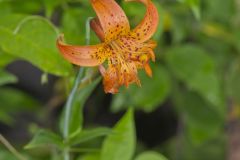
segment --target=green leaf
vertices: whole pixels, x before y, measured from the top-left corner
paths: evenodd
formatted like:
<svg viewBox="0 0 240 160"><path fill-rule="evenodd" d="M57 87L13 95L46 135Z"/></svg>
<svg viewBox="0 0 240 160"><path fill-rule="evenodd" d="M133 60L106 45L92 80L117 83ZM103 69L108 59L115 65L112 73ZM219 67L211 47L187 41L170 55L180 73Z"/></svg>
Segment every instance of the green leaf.
<svg viewBox="0 0 240 160"><path fill-rule="evenodd" d="M153 111L157 107L162 104L169 94L170 92L170 78L167 71L166 70L163 65L152 65L153 74L152 78L148 77L145 72L141 72L139 75L141 82L142 86L141 87L135 86L137 85L132 85L127 89L126 89L115 95L111 105L112 112L116 112L122 109L124 109L128 106L133 106L139 109L143 109L144 111L149 112ZM150 93L148 94L145 93Z"/></svg>
<svg viewBox="0 0 240 160"><path fill-rule="evenodd" d="M50 73L61 76L66 76L70 74L72 70L71 65L66 61L62 57L56 47L56 41L58 32L54 26L46 19L42 17L38 16L29 16L31 17L26 17L20 21L14 30L11 29L5 25L1 25L2 23L4 24L5 22L0 21L0 45L4 52L8 53L17 57L21 58L30 62L44 71ZM7 17L7 19L14 19L16 15L12 15ZM16 21L19 20L19 16L16 16Z"/></svg>
<svg viewBox="0 0 240 160"><path fill-rule="evenodd" d="M8 114L10 113L7 113L4 109L0 109L0 122L1 122L7 125L11 126L14 122L14 118L13 117Z"/></svg>
<svg viewBox="0 0 240 160"><path fill-rule="evenodd" d="M140 156L139 154L135 160L167 160L164 156L156 152L152 151L147 151L143 153L140 154Z"/></svg>
<svg viewBox="0 0 240 160"><path fill-rule="evenodd" d="M90 129L86 130L85 128L82 132L80 132L72 137L70 138L69 143L72 145L80 144L81 143L97 138L108 135L113 132L112 131L112 130L108 128L93 128L95 129Z"/></svg>
<svg viewBox="0 0 240 160"><path fill-rule="evenodd" d="M5 108L7 112L8 111L15 111L20 109L18 108L22 108L22 110L32 110L38 106L40 105L39 102L34 99L29 95L25 93L20 90L15 89L7 87L1 87L0 92L0 96L1 108ZM8 98L11 97L10 99Z"/></svg>
<svg viewBox="0 0 240 160"><path fill-rule="evenodd" d="M85 24L88 17L94 17L95 15L93 11L89 9L89 5L88 7L84 7L84 6L80 8L82 9L76 8L72 8L65 11L63 17L61 25L61 29L64 34L66 41L70 44L74 44L85 45L85 37L86 33ZM100 42L99 41L94 32L91 32L91 44L95 44Z"/></svg>
<svg viewBox="0 0 240 160"><path fill-rule="evenodd" d="M133 156L135 149L135 131L133 114L133 110L131 108L116 125L113 130L113 134L109 135L104 141L101 153L101 160L131 160Z"/></svg>
<svg viewBox="0 0 240 160"><path fill-rule="evenodd" d="M45 8L45 13L48 18L51 18L52 15L57 6L58 6L63 3L65 2L63 0L51 1L47 0L43 0Z"/></svg>
<svg viewBox="0 0 240 160"><path fill-rule="evenodd" d="M100 81L101 79L102 78L98 78L86 86L80 89L79 90L76 94L75 99L74 97L73 105L71 113L70 124L69 129L70 137L77 135L82 130L83 116L82 109L87 99ZM63 130L63 123L65 110L64 110L61 116L60 124L61 130L62 132Z"/></svg>
<svg viewBox="0 0 240 160"><path fill-rule="evenodd" d="M33 138L24 148L26 149L30 149L40 147L47 147L48 145L52 145L58 148L63 148L64 146L62 138L54 133L49 131L43 130L41 130L37 132Z"/></svg>
<svg viewBox="0 0 240 160"><path fill-rule="evenodd" d="M33 111L38 106L40 106L40 104L34 99L30 96L23 92L19 90L9 88L5 87L1 87L0 92L0 100L1 104L0 111L0 121L3 122L8 125L12 125L15 121L16 120L14 116L10 115L12 114L15 114L19 112ZM12 98L9 98L10 97Z"/></svg>
<svg viewBox="0 0 240 160"><path fill-rule="evenodd" d="M33 14L40 13L43 8L42 7L43 3L42 5L42 0L36 0L38 1L30 0L20 0L22 1L16 0L6 0L6 1L11 7L12 12L19 13Z"/></svg>
<svg viewBox="0 0 240 160"><path fill-rule="evenodd" d="M0 1L0 18L2 18L7 15L10 14L11 14L12 10L11 9L11 5L10 7L9 3L2 1Z"/></svg>
<svg viewBox="0 0 240 160"><path fill-rule="evenodd" d="M174 98L175 96L174 102L181 116L182 116L183 122L186 126L187 133L187 137L190 138L191 142L195 145L198 146L202 144L207 142L209 139L213 138L217 135L222 132L223 127L225 123L224 118L219 115L214 108L201 97L195 93L191 92L185 91L181 88L180 88L174 92Z"/></svg>
<svg viewBox="0 0 240 160"><path fill-rule="evenodd" d="M0 47L0 67L4 67L10 63L15 59L14 56L12 56L3 52Z"/></svg>
<svg viewBox="0 0 240 160"><path fill-rule="evenodd" d="M226 160L227 152L228 151L226 147L228 146L227 143L227 136L222 133L224 132L219 133L219 134L208 141L201 145L196 146L192 144L192 142L188 140L188 135L183 134L183 135L178 138L181 138L176 141L182 140L181 141L181 147L178 147L178 153L174 152L173 151L171 155L173 160L176 155L179 159L184 160ZM173 146L175 147L174 151L176 151L176 144Z"/></svg>
<svg viewBox="0 0 240 160"><path fill-rule="evenodd" d="M200 20L201 16L200 9L200 0L179 0L179 1L184 3L188 5L191 9L194 15L197 20Z"/></svg>
<svg viewBox="0 0 240 160"><path fill-rule="evenodd" d="M19 159L15 157L12 153L8 151L8 152L1 148L0 149L0 159L5 160L17 160Z"/></svg>
<svg viewBox="0 0 240 160"><path fill-rule="evenodd" d="M98 154L89 154L85 155L77 159L78 160L99 160L100 159L100 155Z"/></svg>
<svg viewBox="0 0 240 160"><path fill-rule="evenodd" d="M6 71L0 69L0 86L3 85L11 83L13 83L17 82L17 77L14 75Z"/></svg>
<svg viewBox="0 0 240 160"><path fill-rule="evenodd" d="M14 30L17 26L24 18L28 16L29 15L19 14L9 14L9 15L2 17L1 16L0 22L0 26L7 28L12 31L14 31Z"/></svg>
<svg viewBox="0 0 240 160"><path fill-rule="evenodd" d="M225 113L224 102L223 96L221 91L220 80L216 72L216 68L214 60L210 57L206 51L194 45L188 44L181 46L172 48L166 53L167 57L166 58L168 65L173 72L177 78L184 82L190 90L196 91L206 99L213 105L211 105L218 113L223 115Z"/></svg>
<svg viewBox="0 0 240 160"><path fill-rule="evenodd" d="M225 24L229 23L229 18L237 15L236 13L238 9L236 6L236 1L232 0L209 0L211 1L205 0L207 1L204 1L205 8L205 12L202 12L203 15L204 13L203 17L208 17L208 19L216 21L225 23Z"/></svg>

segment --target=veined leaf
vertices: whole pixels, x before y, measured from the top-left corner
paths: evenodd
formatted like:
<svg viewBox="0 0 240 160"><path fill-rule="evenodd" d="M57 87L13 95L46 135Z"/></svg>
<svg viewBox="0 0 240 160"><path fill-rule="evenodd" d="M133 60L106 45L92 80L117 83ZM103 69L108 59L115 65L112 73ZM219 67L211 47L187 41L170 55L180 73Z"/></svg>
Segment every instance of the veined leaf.
<svg viewBox="0 0 240 160"><path fill-rule="evenodd" d="M20 20L14 30L3 24L8 24L2 20L0 22L0 45L3 51L10 54L28 61L41 69L45 72L51 73L60 76L66 76L70 74L72 70L71 64L64 60L62 56L58 52L56 45L56 41L58 34L55 27L46 19L42 17L38 16L30 16ZM5 19L14 19L16 16L18 21L19 16L11 15Z"/></svg>

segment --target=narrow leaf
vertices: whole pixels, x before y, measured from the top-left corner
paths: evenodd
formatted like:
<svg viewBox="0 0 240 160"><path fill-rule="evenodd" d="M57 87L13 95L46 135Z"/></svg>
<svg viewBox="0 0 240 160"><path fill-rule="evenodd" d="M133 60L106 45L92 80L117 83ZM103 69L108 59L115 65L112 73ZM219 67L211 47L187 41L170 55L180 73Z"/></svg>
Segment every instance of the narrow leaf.
<svg viewBox="0 0 240 160"><path fill-rule="evenodd" d="M17 77L10 73L6 71L0 69L0 86L3 85L10 83L14 83L17 82Z"/></svg>
<svg viewBox="0 0 240 160"><path fill-rule="evenodd" d="M48 145L52 145L59 148L63 148L64 145L63 142L62 138L55 134L55 133L49 131L43 130L39 130L41 131L38 131L30 142L31 143L29 143L23 148L28 149L30 149L40 147L47 147Z"/></svg>
<svg viewBox="0 0 240 160"><path fill-rule="evenodd" d="M71 142L68 142L72 145L74 145L85 142L89 140L90 140L100 137L108 135L113 132L112 131L112 130L108 128L93 128L95 129L84 130L78 134L74 135L76 136L71 137L69 141Z"/></svg>

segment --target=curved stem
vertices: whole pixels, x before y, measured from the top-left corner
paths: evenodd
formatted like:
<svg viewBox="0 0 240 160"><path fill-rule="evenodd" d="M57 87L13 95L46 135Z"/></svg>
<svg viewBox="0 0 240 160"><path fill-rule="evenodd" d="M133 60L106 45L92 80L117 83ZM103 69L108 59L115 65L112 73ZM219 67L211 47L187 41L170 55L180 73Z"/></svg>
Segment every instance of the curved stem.
<svg viewBox="0 0 240 160"><path fill-rule="evenodd" d="M64 138L67 139L69 135L69 127L70 117L71 113L72 105L76 92L78 88L78 86L83 76L84 70L84 68L82 67L80 67L79 71L75 80L74 85L68 98L66 104L66 109L64 123L64 128L63 135L64 133Z"/></svg>
<svg viewBox="0 0 240 160"><path fill-rule="evenodd" d="M64 120L64 126L63 135L65 140L67 140L69 136L69 129L71 113L72 109L72 105L80 82L84 74L84 70L86 70L82 67L81 66L78 72L72 89L66 103L65 108L66 108ZM92 18L93 17L89 17L86 22L86 34L85 39L86 41L86 45L89 45L90 41L90 21ZM67 147L64 151L64 160L70 160L70 153L69 155L70 149L68 148Z"/></svg>

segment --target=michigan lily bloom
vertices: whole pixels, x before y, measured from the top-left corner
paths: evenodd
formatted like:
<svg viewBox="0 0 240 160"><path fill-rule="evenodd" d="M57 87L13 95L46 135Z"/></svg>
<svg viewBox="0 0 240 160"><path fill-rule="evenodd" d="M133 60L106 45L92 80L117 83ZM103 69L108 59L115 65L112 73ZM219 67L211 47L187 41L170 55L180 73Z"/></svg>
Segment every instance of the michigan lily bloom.
<svg viewBox="0 0 240 160"><path fill-rule="evenodd" d="M152 71L149 65L149 60L155 61L155 56L153 50L156 46L156 43L150 39L157 29L158 21L158 12L151 0L124 0L127 1L135 1L143 3L146 8L146 12L142 21L134 29L130 30L129 22L124 12L118 4L113 0L91 0L91 3L98 17L91 21L91 27L99 37L102 43L96 45L80 46L64 44L63 40L63 36L60 36L57 41L57 45L60 51L65 58L72 63L81 66L99 66L99 70L103 77L103 82L105 93L117 93L120 86L125 85L127 88L131 83L135 83L140 86L140 81L138 77L138 69L145 69L147 75L152 76ZM107 61L107 63L103 62Z"/></svg>

